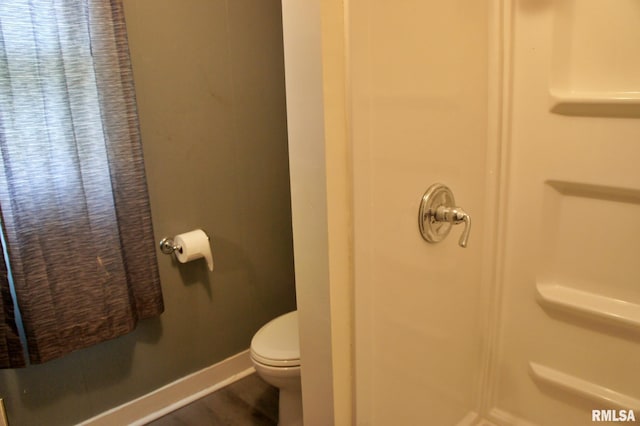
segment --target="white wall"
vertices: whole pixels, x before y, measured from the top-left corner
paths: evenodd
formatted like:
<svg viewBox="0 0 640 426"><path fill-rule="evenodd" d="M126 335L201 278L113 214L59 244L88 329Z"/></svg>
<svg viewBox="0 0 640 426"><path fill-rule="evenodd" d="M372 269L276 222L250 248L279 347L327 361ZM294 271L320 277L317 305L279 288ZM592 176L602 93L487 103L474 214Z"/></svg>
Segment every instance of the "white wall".
<svg viewBox="0 0 640 426"><path fill-rule="evenodd" d="M590 421L592 408L640 409L636 372L631 364L637 359L637 336L628 329L629 313L602 322L611 313L575 299L596 300L608 307L614 297L637 312L636 223L616 219L638 216L638 163L638 63L633 42L638 6L634 0L619 0L609 8L596 1L507 1L361 0L286 2L287 83L290 133L299 306L303 314L302 345L304 369L305 403L308 424L333 424L353 420L355 424L472 424L484 417L498 424L577 424ZM458 228L442 243L430 246L420 238L416 221L419 202L424 190L435 181L449 185L474 222L468 249L457 247ZM340 373L349 373L351 300L353 296L354 388ZM354 390L354 413L338 397Z"/></svg>
<svg viewBox="0 0 640 426"><path fill-rule="evenodd" d="M484 241L487 132L488 3L483 1L449 2L417 0L390 2L383 0L354 0L349 3L350 74L352 105L352 134L354 178L356 360L356 393L358 424L455 424L476 409L476 386L481 366L483 245ZM471 215L473 225L468 248L457 246L462 226L454 227L446 241L431 246L420 237L417 220L419 203L425 190L435 182L445 183L453 190L457 203Z"/></svg>
<svg viewBox="0 0 640 426"><path fill-rule="evenodd" d="M351 424L351 305L351 267L350 244L351 238L350 169L346 136L343 12L341 1L287 0L283 2L283 16L288 119L297 302L299 311L303 398L305 425Z"/></svg>
<svg viewBox="0 0 640 426"><path fill-rule="evenodd" d="M429 184L441 181L451 186L478 224L483 223L486 141L487 4L483 1L458 4L416 1L393 4L383 1L318 1L284 1L283 12L295 255L298 305L300 311L305 421L309 424L350 424L354 415L356 424L392 424L400 412L405 422L423 421L425 407L437 413L436 421L452 422L462 419L475 405L474 393L481 357L479 309L483 226L473 228L469 250L458 248L456 234L438 246L429 246L419 236L416 220L419 200ZM351 330L355 305L357 413L351 412ZM355 249L350 246L352 201L355 205ZM351 304L354 262L355 255L355 304Z"/></svg>
<svg viewBox="0 0 640 426"><path fill-rule="evenodd" d="M499 424L530 423L549 425L590 424L593 409L635 409L636 419L640 413L640 381L637 319L640 315L640 270L638 266L640 223L631 219L640 216L640 170L637 165L640 154L640 57L638 53L640 3L632 0L620 0L604 3L595 0L559 1L540 2L504 2L503 36L506 48L505 62L510 73L505 73L503 116L508 125L503 133L505 186L497 265L501 265L497 281L498 291L494 308L495 336L486 405L490 420Z"/></svg>

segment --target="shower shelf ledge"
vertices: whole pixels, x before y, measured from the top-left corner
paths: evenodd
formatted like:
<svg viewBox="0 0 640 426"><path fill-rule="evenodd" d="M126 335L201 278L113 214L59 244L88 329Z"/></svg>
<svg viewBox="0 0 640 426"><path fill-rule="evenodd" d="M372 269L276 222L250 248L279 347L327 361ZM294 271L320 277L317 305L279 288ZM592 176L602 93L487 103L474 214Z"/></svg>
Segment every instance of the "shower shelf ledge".
<svg viewBox="0 0 640 426"><path fill-rule="evenodd" d="M550 91L550 111L556 113L564 115L608 116L633 117L640 117L640 92L632 91L593 92L585 91L576 91L553 88Z"/></svg>
<svg viewBox="0 0 640 426"><path fill-rule="evenodd" d="M534 362L529 363L531 372L535 378L581 397L613 408L629 410L629 409L640 410L640 400L633 397L585 380Z"/></svg>
<svg viewBox="0 0 640 426"><path fill-rule="evenodd" d="M569 311L585 314L609 321L627 327L640 328L640 305L622 300L616 299L555 284L544 284L538 283L537 290L541 302Z"/></svg>

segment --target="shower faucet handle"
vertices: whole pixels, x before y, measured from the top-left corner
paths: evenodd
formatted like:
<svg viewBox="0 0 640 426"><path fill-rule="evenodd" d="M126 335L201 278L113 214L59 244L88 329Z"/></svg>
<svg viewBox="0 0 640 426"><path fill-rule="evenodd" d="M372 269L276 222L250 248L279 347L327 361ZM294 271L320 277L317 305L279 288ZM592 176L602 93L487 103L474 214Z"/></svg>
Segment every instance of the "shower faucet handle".
<svg viewBox="0 0 640 426"><path fill-rule="evenodd" d="M471 221L470 217L462 208L456 207L447 207L440 205L442 206L437 207L433 217L436 222L447 222L453 224L465 223L465 226L459 240L459 245L464 248L466 248L469 236L471 225Z"/></svg>
<svg viewBox="0 0 640 426"><path fill-rule="evenodd" d="M438 183L430 186L424 194L420 205L418 223L421 234L424 240L431 243L437 243L444 239L448 234L452 226L464 222L465 226L459 240L459 245L464 248L467 247L471 226L471 220L469 215L461 208L456 206L455 200L452 192L447 186Z"/></svg>

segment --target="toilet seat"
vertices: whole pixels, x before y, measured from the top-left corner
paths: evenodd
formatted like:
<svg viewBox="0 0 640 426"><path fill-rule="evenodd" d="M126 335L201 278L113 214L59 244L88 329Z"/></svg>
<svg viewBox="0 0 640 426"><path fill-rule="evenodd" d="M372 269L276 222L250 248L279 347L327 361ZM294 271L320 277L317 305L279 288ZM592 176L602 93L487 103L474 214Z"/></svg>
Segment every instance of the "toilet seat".
<svg viewBox="0 0 640 426"><path fill-rule="evenodd" d="M300 356L298 326L298 319L297 310L278 317L263 326L254 336L251 342L251 357L257 362L268 366L277 367L295 367L300 366Z"/></svg>

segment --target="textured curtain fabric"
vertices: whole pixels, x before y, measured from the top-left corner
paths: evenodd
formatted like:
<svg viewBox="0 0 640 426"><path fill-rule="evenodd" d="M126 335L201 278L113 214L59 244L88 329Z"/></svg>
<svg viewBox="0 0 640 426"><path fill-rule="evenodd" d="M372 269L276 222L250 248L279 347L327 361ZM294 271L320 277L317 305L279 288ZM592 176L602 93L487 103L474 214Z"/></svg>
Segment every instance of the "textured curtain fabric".
<svg viewBox="0 0 640 426"><path fill-rule="evenodd" d="M138 125L134 91L121 0L1 0L0 5L0 206L10 268L26 337L30 362L40 363L131 331L139 319L159 315L163 309ZM0 265L0 293L4 318L0 362L5 367L19 366L19 358L10 352L16 349L16 330L5 265Z"/></svg>

